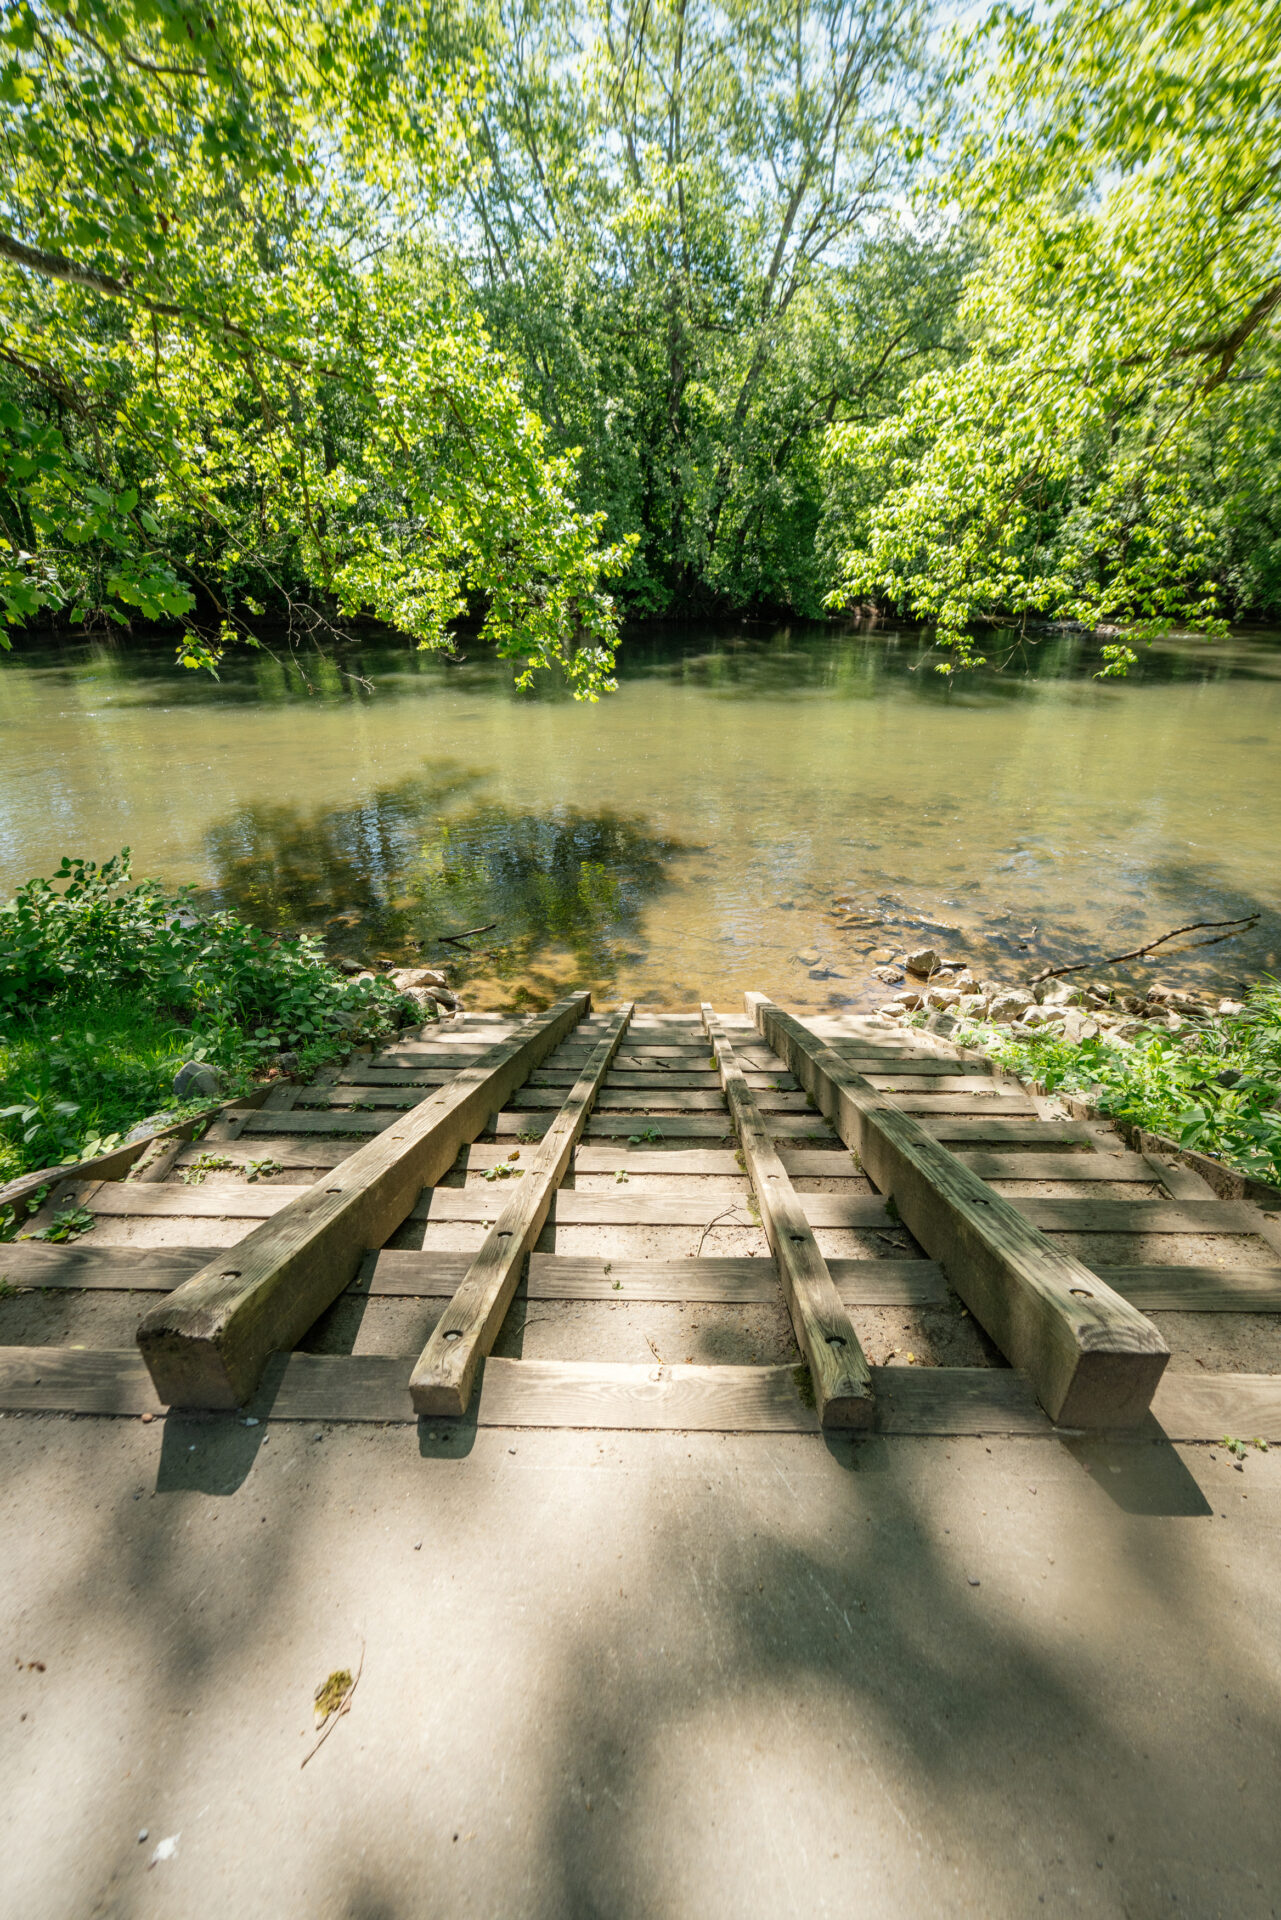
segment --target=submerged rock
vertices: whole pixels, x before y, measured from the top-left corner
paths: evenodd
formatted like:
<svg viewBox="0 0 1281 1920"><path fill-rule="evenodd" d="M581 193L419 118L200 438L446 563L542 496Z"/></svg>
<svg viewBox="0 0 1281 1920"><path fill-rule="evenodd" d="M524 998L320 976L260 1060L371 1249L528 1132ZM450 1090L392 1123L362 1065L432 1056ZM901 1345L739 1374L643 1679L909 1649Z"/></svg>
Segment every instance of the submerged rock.
<svg viewBox="0 0 1281 1920"><path fill-rule="evenodd" d="M908 972L921 977L928 978L940 969L939 954L933 948L923 948L906 954L903 964Z"/></svg>

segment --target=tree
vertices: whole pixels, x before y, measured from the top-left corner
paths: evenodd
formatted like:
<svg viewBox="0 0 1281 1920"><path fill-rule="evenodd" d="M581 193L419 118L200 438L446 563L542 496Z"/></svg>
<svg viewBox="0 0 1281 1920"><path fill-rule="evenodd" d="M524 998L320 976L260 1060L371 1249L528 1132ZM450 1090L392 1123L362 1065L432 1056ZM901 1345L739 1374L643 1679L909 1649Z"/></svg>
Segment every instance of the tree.
<svg viewBox="0 0 1281 1920"><path fill-rule="evenodd" d="M0 86L0 289L0 606L10 626L43 607L128 621L128 610L185 621L184 660L210 666L268 593L316 621L371 611L429 646L446 645L448 624L469 604L483 609L484 632L529 671L558 662L582 696L608 685L616 619L602 580L625 562L624 546L601 547L599 518L575 510L573 458L549 450L544 429L475 318L435 285L421 237L459 160L459 115L474 77L465 46L451 51L443 26L401 0L319 0L278 10L267 0L231 0L213 12L180 0L34 0L5 11ZM192 617L205 606L217 613L217 639L200 633Z"/></svg>
<svg viewBox="0 0 1281 1920"><path fill-rule="evenodd" d="M478 294L489 326L525 371L527 391L564 446L581 446L584 498L608 512L611 532L640 540L624 589L635 611L754 603L818 610L826 580L815 544L823 498L817 455L833 419L879 420L909 377L943 350L958 287L957 256L897 217L911 156L908 125L924 61L925 0L798 0L784 8L755 0L497 0L484 28L490 83L464 110L474 167L462 178L467 211L456 248L461 281Z"/></svg>
<svg viewBox="0 0 1281 1920"><path fill-rule="evenodd" d="M1048 14L999 8L967 46L953 78L953 100L973 100L942 188L972 225L982 250L961 309L971 351L958 366L929 372L908 391L901 412L872 431L835 427L826 445L833 536L844 575L834 603L875 592L938 624L940 642L961 663L976 658L967 630L975 618L1046 615L1120 624L1144 638L1183 623L1218 632L1233 592L1276 591L1278 410L1281 210L1281 40L1270 0L1125 0L1084 11L1063 1ZM1107 649L1109 671L1123 671L1135 655L1123 639ZM1236 531L1253 520L1253 552L1243 557Z"/></svg>

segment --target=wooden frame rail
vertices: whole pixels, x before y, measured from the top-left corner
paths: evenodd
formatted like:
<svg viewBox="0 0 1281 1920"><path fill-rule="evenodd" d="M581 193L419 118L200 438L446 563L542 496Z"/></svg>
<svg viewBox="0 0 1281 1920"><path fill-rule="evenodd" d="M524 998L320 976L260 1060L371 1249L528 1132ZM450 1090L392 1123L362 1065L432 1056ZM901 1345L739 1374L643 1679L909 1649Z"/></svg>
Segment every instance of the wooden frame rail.
<svg viewBox="0 0 1281 1920"><path fill-rule="evenodd" d="M435 1183L522 1081L590 1010L590 995L572 994L489 1049L484 1056L341 1162L331 1173L209 1264L143 1317L136 1337L160 1399L171 1407L228 1409L242 1404L257 1386L271 1352L290 1348L352 1279L366 1250L381 1245L411 1211L423 1187Z"/></svg>
<svg viewBox="0 0 1281 1920"><path fill-rule="evenodd" d="M425 1346L410 1376L410 1393L416 1411L423 1416L460 1416L468 1411L478 1369L500 1329L520 1277L525 1256L538 1238L597 1094L624 1035L633 1010L630 1003L622 1009L590 1055L564 1104L526 1163L516 1191L511 1195Z"/></svg>
<svg viewBox="0 0 1281 1920"><path fill-rule="evenodd" d="M942 1263L951 1285L1013 1365L1025 1370L1050 1417L1062 1425L1101 1428L1132 1426L1144 1419L1169 1357L1167 1345L1153 1323L1076 1258L1053 1243L932 1136L915 1117L893 1106L820 1038L761 994L745 995L748 1016L830 1120L881 1192L893 1197L899 1216L928 1255Z"/></svg>
<svg viewBox="0 0 1281 1920"><path fill-rule="evenodd" d="M809 1369L819 1421L824 1427L863 1428L872 1425L875 1409L870 1369L851 1320L815 1240L802 1203L784 1167L732 1045L710 1005L702 1005L703 1021L717 1064L733 1123L741 1144L747 1174L757 1198L762 1223L775 1259L797 1341Z"/></svg>

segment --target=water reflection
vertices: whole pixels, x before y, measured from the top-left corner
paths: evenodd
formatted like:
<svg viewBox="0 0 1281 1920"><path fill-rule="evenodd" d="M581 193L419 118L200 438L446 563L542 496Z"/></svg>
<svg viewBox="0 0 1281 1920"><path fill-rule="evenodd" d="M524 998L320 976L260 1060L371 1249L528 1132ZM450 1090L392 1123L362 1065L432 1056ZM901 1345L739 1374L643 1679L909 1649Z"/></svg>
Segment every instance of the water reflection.
<svg viewBox="0 0 1281 1920"><path fill-rule="evenodd" d="M382 788L351 806L307 814L294 806L258 804L242 808L208 832L206 845L216 877L212 898L263 927L319 931L335 955L448 964L452 980L467 987L468 1005L541 1005L570 987L612 991L622 963L637 961L643 906L668 881L671 862L686 849L682 841L650 831L642 816L565 806L543 813L516 810L497 798L480 796L481 775L437 764L424 774ZM493 923L466 947L440 938Z"/></svg>

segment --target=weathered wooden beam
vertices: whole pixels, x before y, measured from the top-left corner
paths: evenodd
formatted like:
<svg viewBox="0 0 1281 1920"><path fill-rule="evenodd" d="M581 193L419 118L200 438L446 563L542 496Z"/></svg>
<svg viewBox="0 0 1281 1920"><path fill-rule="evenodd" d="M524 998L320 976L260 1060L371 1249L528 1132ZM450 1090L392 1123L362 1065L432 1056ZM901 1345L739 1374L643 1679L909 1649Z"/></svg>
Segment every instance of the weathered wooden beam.
<svg viewBox="0 0 1281 1920"><path fill-rule="evenodd" d="M520 1180L421 1353L410 1379L411 1399L420 1416L463 1415L469 1407L478 1368L492 1346L518 1282L524 1258L539 1237L554 1195L567 1170L576 1144L628 1024L632 1009L629 1003L618 1014L581 1071L569 1095L539 1145L530 1153Z"/></svg>
<svg viewBox="0 0 1281 1920"><path fill-rule="evenodd" d="M252 1392L272 1351L290 1348L351 1280L367 1247L380 1245L410 1212L422 1188L438 1180L531 1070L570 1032L591 1006L588 994L568 997L495 1044L489 1053L349 1157L337 1169L175 1291L143 1318L136 1337L161 1399L173 1407L236 1407Z"/></svg>
<svg viewBox="0 0 1281 1920"><path fill-rule="evenodd" d="M893 1107L808 1028L761 995L748 994L746 1005L761 1032L826 1114L881 1191L893 1197L899 1216L928 1255L940 1261L953 1287L1014 1366L1024 1369L1049 1415L1061 1424L1080 1427L1122 1427L1143 1420L1170 1355L1153 1323L1076 1258L1052 1244L1011 1201L997 1195L923 1128L915 1117Z"/></svg>
<svg viewBox="0 0 1281 1920"><path fill-rule="evenodd" d="M709 1005L701 1009L768 1240L774 1254L797 1341L810 1372L819 1420L825 1427L870 1427L875 1412L870 1370L852 1322L816 1242L803 1207L768 1132L754 1091L749 1087L731 1041Z"/></svg>

